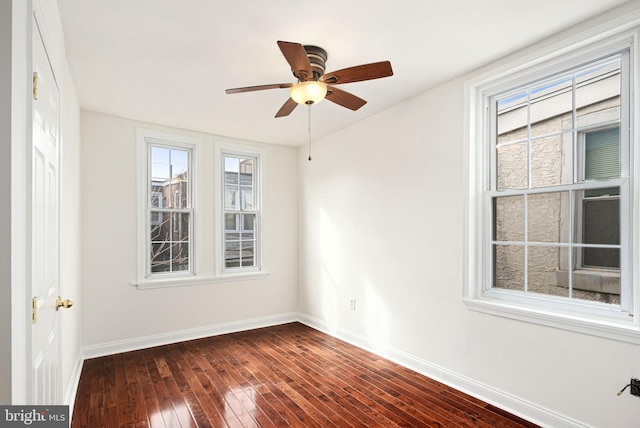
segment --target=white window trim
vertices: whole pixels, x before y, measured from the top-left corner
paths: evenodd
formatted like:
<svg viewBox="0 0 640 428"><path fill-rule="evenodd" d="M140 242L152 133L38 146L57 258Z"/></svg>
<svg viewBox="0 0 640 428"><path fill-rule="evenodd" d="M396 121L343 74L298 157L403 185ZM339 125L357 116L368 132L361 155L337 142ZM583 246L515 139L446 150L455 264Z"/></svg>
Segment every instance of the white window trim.
<svg viewBox="0 0 640 428"><path fill-rule="evenodd" d="M239 279L265 276L269 274L267 267L266 240L266 211L263 196L263 190L266 186L265 173L265 167L267 158L265 149L251 145L222 140L218 140L215 145L216 168L215 181L215 225L216 247L215 255L216 277ZM256 258L256 267L227 269L224 268L224 213L223 207L225 195L224 182L224 155L246 156L258 160L254 173L256 177L256 187L254 191L254 203L258 208L257 212L258 218Z"/></svg>
<svg viewBox="0 0 640 428"><path fill-rule="evenodd" d="M137 178L137 279L130 284L141 290L196 285L204 285L266 278L271 274L267 269L265 248L266 236L265 206L262 197L265 181L266 150L252 145L224 141L216 142L214 159L204 159L201 138L172 134L154 130L138 128L136 132ZM147 252L146 224L147 196L147 167L148 139L163 142L168 145L190 149L192 154L192 206L194 213L192 237L193 243L192 265L194 273L176 273L165 275L146 276ZM228 272L222 273L224 237L221 213L224 195L221 169L222 161L222 150L241 155L248 155L258 158L258 187L257 202L261 208L260 265L260 269ZM205 192L203 174L205 162L215 168L213 192ZM208 227L214 227L214 243L203 243L201 238L205 220ZM213 216L202 210L205 195L214 198L215 211ZM214 260L204 260L204 245L211 245L215 254Z"/></svg>
<svg viewBox="0 0 640 428"><path fill-rule="evenodd" d="M146 285L179 282L196 278L201 265L202 243L198 238L198 231L202 230L202 219L198 211L199 201L201 199L199 181L200 181L201 161L197 150L201 144L201 140L197 138L171 134L147 129L136 129L137 171L137 200L138 204L137 217L137 280L136 285L143 289ZM153 275L147 275L148 269L148 245L147 202L149 197L148 180L148 145L153 142L171 147L182 148L190 151L191 201L191 209L193 213L191 238L191 271L187 272L164 273Z"/></svg>
<svg viewBox="0 0 640 428"><path fill-rule="evenodd" d="M490 175L487 169L487 151L481 142L485 141L485 111L484 100L485 94L496 92L499 87L514 87L536 78L548 75L551 69L572 60L595 58L609 52L615 47L630 44L632 79L630 114L632 130L637 126L634 112L639 112L638 81L639 38L640 10L591 27L580 33L575 33L562 40L554 39L543 48L527 50L521 57L486 70L465 82L465 140L464 145L466 194L464 232L464 279L463 300L470 310L632 343L640 344L640 261L634 262L628 270L631 277L633 317L619 318L605 304L598 310L594 310L594 304L585 305L586 311L569 312L554 300L546 297L514 299L512 295L494 289L487 293L485 273L488 262L486 243L488 239L485 223L489 209L484 202L484 194ZM640 254L640 186L636 184L631 192L632 224L633 236L629 237L631 254ZM634 181L640 183L640 156L638 132L634 132L630 139Z"/></svg>

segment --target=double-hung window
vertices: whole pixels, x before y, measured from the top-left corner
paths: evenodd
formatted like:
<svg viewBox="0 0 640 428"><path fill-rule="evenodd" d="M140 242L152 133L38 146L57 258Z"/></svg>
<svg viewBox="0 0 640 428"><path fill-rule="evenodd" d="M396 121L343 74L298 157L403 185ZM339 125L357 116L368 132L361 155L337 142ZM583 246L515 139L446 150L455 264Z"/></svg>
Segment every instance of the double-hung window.
<svg viewBox="0 0 640 428"><path fill-rule="evenodd" d="M632 142L634 137L633 104L633 41L636 33L631 31L627 38L597 44L534 66L470 85L471 110L469 154L470 171L469 235L467 241L469 260L465 302L473 309L583 331L639 340L637 281L634 277L633 244L637 230L633 207L634 168Z"/></svg>
<svg viewBox="0 0 640 428"><path fill-rule="evenodd" d="M138 276L136 284L140 289L187 285L210 284L219 282L261 278L268 275L263 239L265 222L261 191L264 186L266 151L261 147L251 143L216 141L215 145L204 145L200 138L181 135L174 135L152 130L138 129L137 154L139 162L138 171Z"/></svg>
<svg viewBox="0 0 640 428"><path fill-rule="evenodd" d="M261 153L233 150L223 146L219 152L222 162L221 217L218 221L222 224L222 273L237 273L261 270L261 227L260 184Z"/></svg>
<svg viewBox="0 0 640 428"><path fill-rule="evenodd" d="M138 130L138 155L140 160L139 183L140 204L138 225L139 229L139 281L176 279L175 278L193 277L196 273L194 234L195 220L195 163L197 140L150 131Z"/></svg>
<svg viewBox="0 0 640 428"><path fill-rule="evenodd" d="M149 167L148 182L150 199L147 208L150 222L149 229L149 253L148 274L179 272L192 272L191 261L192 223L193 213L191 191L191 150L151 141L148 146L150 162Z"/></svg>

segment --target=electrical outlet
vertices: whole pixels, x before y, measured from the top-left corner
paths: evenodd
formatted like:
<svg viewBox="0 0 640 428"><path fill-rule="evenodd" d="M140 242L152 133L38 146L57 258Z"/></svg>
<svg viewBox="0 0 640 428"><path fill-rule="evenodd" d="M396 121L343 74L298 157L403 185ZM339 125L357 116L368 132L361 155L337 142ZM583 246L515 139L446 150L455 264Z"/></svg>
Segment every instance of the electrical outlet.
<svg viewBox="0 0 640 428"><path fill-rule="evenodd" d="M632 378L630 382L630 394L636 396L640 396L640 379Z"/></svg>
<svg viewBox="0 0 640 428"><path fill-rule="evenodd" d="M350 302L350 307L349 305L350 310L355 310L356 308L356 301L355 299L351 299Z"/></svg>

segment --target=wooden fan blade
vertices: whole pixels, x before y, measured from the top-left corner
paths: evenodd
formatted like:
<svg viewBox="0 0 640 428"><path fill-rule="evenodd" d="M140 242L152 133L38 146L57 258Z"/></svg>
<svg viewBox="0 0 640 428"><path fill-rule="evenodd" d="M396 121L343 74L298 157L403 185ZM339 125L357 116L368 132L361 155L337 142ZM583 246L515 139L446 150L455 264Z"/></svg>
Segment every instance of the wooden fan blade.
<svg viewBox="0 0 640 428"><path fill-rule="evenodd" d="M227 89L225 90L226 94L231 94L247 92L263 90L270 89L285 88L289 88L294 85L290 83L282 83L280 84L271 84L254 86L237 88Z"/></svg>
<svg viewBox="0 0 640 428"><path fill-rule="evenodd" d="M289 98L275 115L275 118L287 116L295 109L298 104L291 98Z"/></svg>
<svg viewBox="0 0 640 428"><path fill-rule="evenodd" d="M335 71L329 73L325 73L321 80L322 81L329 84L340 84L356 82L375 79L392 76L393 72L391 65L389 61L383 61L374 63L366 64Z"/></svg>
<svg viewBox="0 0 640 428"><path fill-rule="evenodd" d="M350 93L333 87L329 87L327 92L326 99L349 109L353 110L357 110L363 106L368 102Z"/></svg>
<svg viewBox="0 0 640 428"><path fill-rule="evenodd" d="M300 44L291 42L279 41L277 43L282 53L287 61L290 65L293 72L296 77L301 80L305 80L313 77L313 74L310 62L304 47Z"/></svg>

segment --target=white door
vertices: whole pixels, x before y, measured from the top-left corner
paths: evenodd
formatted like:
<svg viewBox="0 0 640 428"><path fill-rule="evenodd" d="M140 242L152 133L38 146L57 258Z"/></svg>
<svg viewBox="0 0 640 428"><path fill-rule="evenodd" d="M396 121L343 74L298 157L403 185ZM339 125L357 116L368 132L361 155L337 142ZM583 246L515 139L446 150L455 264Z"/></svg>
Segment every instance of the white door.
<svg viewBox="0 0 640 428"><path fill-rule="evenodd" d="M31 352L32 386L31 396L32 404L51 405L62 404L59 368L60 355L59 336L59 318L56 300L59 290L59 158L60 151L59 128L60 113L59 108L59 92L36 19L34 19L33 32L34 94L32 106L33 124L31 225L32 243L31 273L33 318L32 323Z"/></svg>

